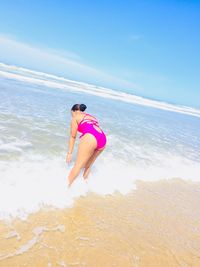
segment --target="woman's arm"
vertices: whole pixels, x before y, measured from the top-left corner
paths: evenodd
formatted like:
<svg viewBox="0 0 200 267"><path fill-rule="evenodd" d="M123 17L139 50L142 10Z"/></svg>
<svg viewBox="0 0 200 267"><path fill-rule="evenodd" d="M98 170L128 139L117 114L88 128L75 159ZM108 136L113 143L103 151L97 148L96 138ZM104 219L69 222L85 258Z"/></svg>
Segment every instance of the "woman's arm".
<svg viewBox="0 0 200 267"><path fill-rule="evenodd" d="M72 154L74 146L74 145L76 138L78 125L75 119L72 119L71 124L70 134L69 143L68 150L68 154Z"/></svg>

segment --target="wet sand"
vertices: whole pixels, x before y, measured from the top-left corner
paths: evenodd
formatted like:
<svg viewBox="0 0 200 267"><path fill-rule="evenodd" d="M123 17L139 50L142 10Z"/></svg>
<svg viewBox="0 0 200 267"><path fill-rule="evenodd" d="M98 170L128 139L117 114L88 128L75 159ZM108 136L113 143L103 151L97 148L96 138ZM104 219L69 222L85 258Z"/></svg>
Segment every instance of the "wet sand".
<svg viewBox="0 0 200 267"><path fill-rule="evenodd" d="M109 267L113 266L120 267L130 266L135 267L200 267L200 183L187 182L179 179L155 182L137 182L137 190L125 196L118 193L104 197L96 195L91 193L76 200L73 207L62 210L45 207L38 212L30 215L26 220L14 219L10 221L0 221L0 267L34 266L41 267L68 266Z"/></svg>

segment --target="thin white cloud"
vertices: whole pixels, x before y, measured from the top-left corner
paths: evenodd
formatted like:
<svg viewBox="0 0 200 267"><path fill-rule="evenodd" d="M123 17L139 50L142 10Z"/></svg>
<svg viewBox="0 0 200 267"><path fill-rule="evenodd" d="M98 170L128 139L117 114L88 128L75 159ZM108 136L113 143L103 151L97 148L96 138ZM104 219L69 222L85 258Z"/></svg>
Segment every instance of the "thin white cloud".
<svg viewBox="0 0 200 267"><path fill-rule="evenodd" d="M82 62L81 57L77 54L66 51L61 51L53 50L49 48L41 47L36 47L18 40L9 35L0 35L0 61L6 63L13 64L30 68L46 72L49 72L71 78L94 83L99 85L112 86L110 87L134 89L137 86L131 82L127 81L106 73L102 71L92 67Z"/></svg>
<svg viewBox="0 0 200 267"><path fill-rule="evenodd" d="M130 37L131 40L136 41L140 40L142 37L142 36L134 34L131 34Z"/></svg>

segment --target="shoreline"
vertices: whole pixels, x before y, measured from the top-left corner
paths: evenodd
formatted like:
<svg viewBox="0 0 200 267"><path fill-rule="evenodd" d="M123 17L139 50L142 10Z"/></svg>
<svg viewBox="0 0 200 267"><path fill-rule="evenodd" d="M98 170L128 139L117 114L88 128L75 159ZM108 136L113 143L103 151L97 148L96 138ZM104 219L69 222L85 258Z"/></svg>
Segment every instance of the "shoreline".
<svg viewBox="0 0 200 267"><path fill-rule="evenodd" d="M49 207L29 215L26 221L16 218L9 222L0 221L0 231L1 235L0 244L0 267L32 265L41 267L46 266L115 266L119 267L132 266L144 267L177 266L191 266L196 267L200 266L200 213L199 209L200 197L200 183L196 183L173 178L175 179L155 182L146 182L138 181L136 190L124 196L119 193L102 197L92 193L77 199L73 207L60 210Z"/></svg>

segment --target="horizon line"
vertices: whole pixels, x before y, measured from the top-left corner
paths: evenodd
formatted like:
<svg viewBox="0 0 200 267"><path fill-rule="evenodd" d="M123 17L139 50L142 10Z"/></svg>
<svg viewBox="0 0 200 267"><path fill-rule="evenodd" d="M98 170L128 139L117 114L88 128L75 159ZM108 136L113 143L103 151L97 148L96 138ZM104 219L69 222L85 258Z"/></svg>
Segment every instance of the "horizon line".
<svg viewBox="0 0 200 267"><path fill-rule="evenodd" d="M77 91L94 95L106 98L109 98L122 101L131 103L169 111L186 114L191 116L200 117L200 109L188 106L175 104L170 103L159 100L154 100L147 97L139 96L134 94L108 88L109 87L100 86L90 83L85 82L77 81L53 74L51 74L15 65L6 64L0 61L0 76L10 79L19 80L23 82L35 83L41 85L46 86L51 88ZM32 76L28 76L30 73Z"/></svg>

